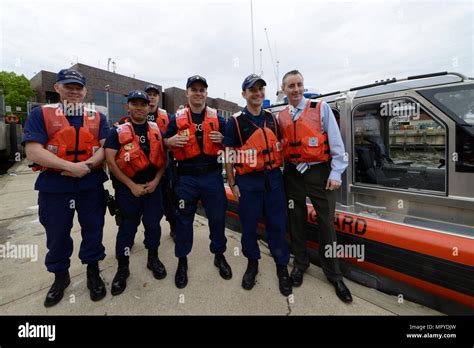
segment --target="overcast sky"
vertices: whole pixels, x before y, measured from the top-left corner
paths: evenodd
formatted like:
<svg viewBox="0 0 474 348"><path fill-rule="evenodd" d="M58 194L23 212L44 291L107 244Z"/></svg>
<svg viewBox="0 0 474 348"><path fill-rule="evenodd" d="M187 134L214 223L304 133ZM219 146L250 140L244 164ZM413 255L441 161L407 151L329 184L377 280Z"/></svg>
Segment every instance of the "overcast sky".
<svg viewBox="0 0 474 348"><path fill-rule="evenodd" d="M240 93L242 80L253 71L250 0L212 1L208 0L106 1L99 3L94 0L68 1L37 0L33 1L0 0L1 50L0 69L23 74L29 78L41 70L56 71L78 62L107 70L107 57L115 61L117 73L157 83L165 87L183 87L188 76L201 73L209 82L209 96L224 98L245 105ZM253 0L255 55L255 73L262 73L267 82L267 98L274 102L277 85L276 61L279 60L279 80L286 71L296 68L303 73L306 85L325 93L374 82L376 80L440 71L456 71L474 77L474 1L357 1ZM265 33L267 27L273 62ZM260 47L262 51L262 68L260 64Z"/></svg>

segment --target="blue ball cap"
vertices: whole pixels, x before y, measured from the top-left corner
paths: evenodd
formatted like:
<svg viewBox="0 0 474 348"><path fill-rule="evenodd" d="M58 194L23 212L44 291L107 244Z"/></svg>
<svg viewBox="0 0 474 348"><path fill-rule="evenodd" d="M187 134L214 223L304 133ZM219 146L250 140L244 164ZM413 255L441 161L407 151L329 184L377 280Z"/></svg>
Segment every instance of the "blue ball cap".
<svg viewBox="0 0 474 348"><path fill-rule="evenodd" d="M147 92L150 90L154 90L158 92L159 94L160 90L159 89L156 85L150 84L146 86L145 85L144 91Z"/></svg>
<svg viewBox="0 0 474 348"><path fill-rule="evenodd" d="M75 70L69 69L63 69L58 72L56 82L63 84L77 83L83 86L87 85L86 84L86 80L84 76L82 74Z"/></svg>
<svg viewBox="0 0 474 348"><path fill-rule="evenodd" d="M244 91L247 89L252 87L256 82L261 81L263 82L263 86L266 86L266 82L259 76L255 74L250 74L252 75L247 76L243 82L242 85L242 91Z"/></svg>
<svg viewBox="0 0 474 348"><path fill-rule="evenodd" d="M135 99L140 99L145 100L148 104L150 101L148 95L143 91L138 90L134 90L129 93L127 97L127 103L132 100Z"/></svg>
<svg viewBox="0 0 474 348"><path fill-rule="evenodd" d="M204 84L207 89L208 85L206 79L203 77L198 75L194 75L194 76L189 77L187 81L186 88L188 88L194 83L198 81L199 81Z"/></svg>

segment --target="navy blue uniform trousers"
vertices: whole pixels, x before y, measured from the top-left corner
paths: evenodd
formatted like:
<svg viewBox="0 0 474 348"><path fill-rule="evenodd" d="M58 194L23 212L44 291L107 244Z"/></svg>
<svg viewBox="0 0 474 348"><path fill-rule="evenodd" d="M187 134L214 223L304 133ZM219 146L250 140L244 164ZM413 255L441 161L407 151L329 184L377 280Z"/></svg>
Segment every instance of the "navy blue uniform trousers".
<svg viewBox="0 0 474 348"><path fill-rule="evenodd" d="M49 272L58 273L64 273L70 268L70 258L73 252L73 241L70 234L73 226L73 219L76 210L78 214L78 218L81 228L82 241L80 246L79 257L83 264L86 264L105 259L105 249L102 243L104 220L106 205L103 186L97 188L92 190L81 191L74 193L55 193L39 192L38 198L40 223L45 227L46 232L48 253L47 252L45 263Z"/></svg>
<svg viewBox="0 0 474 348"><path fill-rule="evenodd" d="M274 260L277 265L287 265L289 261L289 251L288 244L285 239L287 215L287 204L283 180L281 180L281 184L266 191L256 191L239 188L241 194L238 205L240 219L242 230L242 235L241 240L243 253L246 258L255 260L260 258L260 250L257 241L257 230L259 217L263 214L265 229L268 238L268 242L271 253Z"/></svg>
<svg viewBox="0 0 474 348"><path fill-rule="evenodd" d="M175 252L176 257L184 257L190 253L193 245L193 223L198 201L201 200L203 206L208 220L210 235L210 251L215 254L225 252L227 240L225 236L225 214L227 202L222 176L220 170L216 170L204 175L179 175L175 189L175 193L177 197L177 216Z"/></svg>
<svg viewBox="0 0 474 348"><path fill-rule="evenodd" d="M163 215L162 194L161 183L156 188L154 192L138 197L134 196L128 187L121 185L116 189L115 196L116 200L122 215L122 220L119 227L116 242L116 256L130 255L130 249L134 243L135 235L140 224L142 221L145 229L144 234L144 244L146 249L151 250L157 250L160 244L161 232L160 222Z"/></svg>

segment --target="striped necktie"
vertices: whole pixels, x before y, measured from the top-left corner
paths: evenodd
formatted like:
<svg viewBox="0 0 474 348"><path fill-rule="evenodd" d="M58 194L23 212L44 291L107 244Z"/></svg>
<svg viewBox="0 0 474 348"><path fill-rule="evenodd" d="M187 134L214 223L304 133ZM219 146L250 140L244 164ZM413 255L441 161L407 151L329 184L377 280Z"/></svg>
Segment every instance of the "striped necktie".
<svg viewBox="0 0 474 348"><path fill-rule="evenodd" d="M309 167L309 165L307 163L303 162L304 163L299 163L296 167L296 168L302 175ZM291 106L290 109L291 116L293 121L296 121L296 116L298 113L298 108Z"/></svg>

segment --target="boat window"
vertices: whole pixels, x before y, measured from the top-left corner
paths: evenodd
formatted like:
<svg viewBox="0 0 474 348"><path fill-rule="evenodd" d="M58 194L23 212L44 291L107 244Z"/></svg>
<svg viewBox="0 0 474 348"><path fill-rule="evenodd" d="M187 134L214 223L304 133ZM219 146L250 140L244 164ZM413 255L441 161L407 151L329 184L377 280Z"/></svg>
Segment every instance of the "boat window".
<svg viewBox="0 0 474 348"><path fill-rule="evenodd" d="M456 154L457 156L455 164L455 172L467 172L474 173L474 135L467 131L463 126L457 125L456 128Z"/></svg>
<svg viewBox="0 0 474 348"><path fill-rule="evenodd" d="M358 105L353 112L353 140L354 182L400 189L445 192L446 170L446 136L446 132L444 126L429 115L427 111L416 102L408 99L396 99Z"/></svg>
<svg viewBox="0 0 474 348"><path fill-rule="evenodd" d="M474 84L466 84L462 85L454 86L418 91L422 95L432 102L438 108L452 118L457 121L456 130L456 149L455 168L456 172L474 172Z"/></svg>

